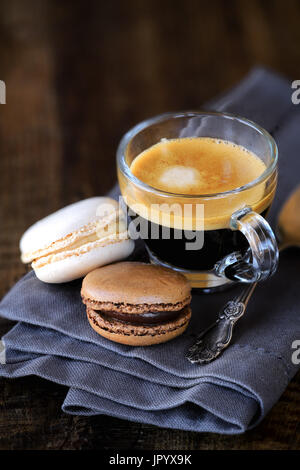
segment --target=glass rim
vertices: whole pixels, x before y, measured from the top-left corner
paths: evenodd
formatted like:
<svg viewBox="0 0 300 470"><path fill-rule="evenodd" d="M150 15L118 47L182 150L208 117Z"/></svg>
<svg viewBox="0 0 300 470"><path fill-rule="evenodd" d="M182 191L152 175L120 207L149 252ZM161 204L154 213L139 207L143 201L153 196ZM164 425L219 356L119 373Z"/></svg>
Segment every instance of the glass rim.
<svg viewBox="0 0 300 470"><path fill-rule="evenodd" d="M134 126L124 134L117 148L117 167L130 181L145 191L150 192L163 197L179 197L185 199L216 198L223 197L236 194L249 189L261 183L269 177L277 167L278 155L278 149L275 141L268 131L253 121L238 115L226 112L208 111L187 111L183 112L171 112L160 114L142 121ZM125 154L126 149L131 140L143 130L151 125L165 121L167 118L172 119L194 117L199 116L210 116L221 117L232 120L235 120L250 127L265 137L268 142L272 159L271 163L259 177L240 187L227 191L217 193L185 194L170 192L158 189L144 182L135 176L131 171L129 166L126 161Z"/></svg>

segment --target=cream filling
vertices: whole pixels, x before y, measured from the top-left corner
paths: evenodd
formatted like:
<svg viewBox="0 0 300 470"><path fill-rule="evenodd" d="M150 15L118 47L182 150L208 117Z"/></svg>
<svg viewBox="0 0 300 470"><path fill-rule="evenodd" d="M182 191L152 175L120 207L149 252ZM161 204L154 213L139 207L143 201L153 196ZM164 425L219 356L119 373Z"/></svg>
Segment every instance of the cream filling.
<svg viewBox="0 0 300 470"><path fill-rule="evenodd" d="M88 251L94 246L102 246L128 238L126 221L121 211L116 211L103 219L95 220L87 225L74 232L69 234L62 238L52 243L48 246L30 253L26 253L22 254L22 262L33 262L32 266L43 265L51 261L49 260L63 257L76 255Z"/></svg>
<svg viewBox="0 0 300 470"><path fill-rule="evenodd" d="M129 240L129 237L127 231L124 232L110 235L105 238L99 239L95 236L95 240L89 241L83 244L76 244L66 250L61 249L61 250L46 256L36 259L32 263L32 268L40 268L51 263L57 262L73 256L79 256L83 255L87 253L93 249L106 246L124 241ZM90 237L91 240L94 237Z"/></svg>

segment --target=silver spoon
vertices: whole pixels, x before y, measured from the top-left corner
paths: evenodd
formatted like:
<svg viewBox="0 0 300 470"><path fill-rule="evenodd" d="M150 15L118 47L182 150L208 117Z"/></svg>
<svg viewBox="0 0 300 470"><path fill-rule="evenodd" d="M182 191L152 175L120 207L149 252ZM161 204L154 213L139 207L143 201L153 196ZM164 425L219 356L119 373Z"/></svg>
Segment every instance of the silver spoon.
<svg viewBox="0 0 300 470"><path fill-rule="evenodd" d="M231 341L233 329L236 322L244 315L248 303L258 283L257 282L248 285L242 292L242 293L233 300L228 301L220 312L216 321L205 330L198 335L195 342L189 349L186 356L190 362L198 364L206 364L217 358L225 348L227 348ZM282 208L278 217L277 230L278 236L280 240L279 247L280 251L288 247L295 246L300 247L300 186L298 186L285 203Z"/></svg>

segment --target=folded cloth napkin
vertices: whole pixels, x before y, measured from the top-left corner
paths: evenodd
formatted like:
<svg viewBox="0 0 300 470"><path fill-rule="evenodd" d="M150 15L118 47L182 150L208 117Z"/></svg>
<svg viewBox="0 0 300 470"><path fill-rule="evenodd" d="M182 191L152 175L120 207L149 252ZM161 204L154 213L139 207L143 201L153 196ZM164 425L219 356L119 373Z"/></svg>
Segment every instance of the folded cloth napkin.
<svg viewBox="0 0 300 470"><path fill-rule="evenodd" d="M195 338L195 334L210 324L215 318L219 309L241 289L237 286L228 291L211 295L194 294L192 302L193 316L189 327L183 335L168 343L147 347L131 347L113 343L98 335L90 328L80 296L81 280L65 284L53 285L40 282L32 271L20 280L3 299L0 305L0 316L19 322L2 338L5 347L0 372L3 377L18 377L33 374L70 387L62 407L65 412L80 415L103 414L169 428L232 434L242 432L258 424L278 399L300 366L292 362L293 342L300 339L300 279L299 272L300 250L292 249L282 254L279 269L275 276L258 287L244 317L235 327L232 345L213 363L203 366L192 365L185 358L185 352ZM272 132L279 146L280 160L279 188L271 213L273 223L283 201L299 181L300 170L299 151L300 106L292 105L290 83L265 69L255 69L243 82L228 93L206 107L238 113L256 121ZM118 187L112 193L118 195ZM142 257L143 250L136 255Z"/></svg>

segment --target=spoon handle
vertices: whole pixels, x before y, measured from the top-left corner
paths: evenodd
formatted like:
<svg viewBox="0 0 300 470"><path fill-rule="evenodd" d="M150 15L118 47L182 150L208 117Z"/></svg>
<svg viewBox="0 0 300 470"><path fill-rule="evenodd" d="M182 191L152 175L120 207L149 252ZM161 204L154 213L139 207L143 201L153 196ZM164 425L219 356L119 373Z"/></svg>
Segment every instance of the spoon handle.
<svg viewBox="0 0 300 470"><path fill-rule="evenodd" d="M233 300L227 302L220 312L216 321L204 331L198 335L194 344L189 349L185 357L192 363L201 364L206 364L217 358L220 354L230 343L234 326L237 321L242 317L245 312L247 304L251 297L257 285L257 282L250 284L244 289L240 295Z"/></svg>
<svg viewBox="0 0 300 470"><path fill-rule="evenodd" d="M219 313L216 321L205 330L197 336L195 343L191 346L187 352L186 357L191 363L200 364L205 364L209 363L218 357L223 350L230 344L235 323L244 315L248 303L258 283L258 281L250 284L233 300L228 301ZM293 244L287 240L284 244L281 240L278 245L278 249L280 252L292 245Z"/></svg>

